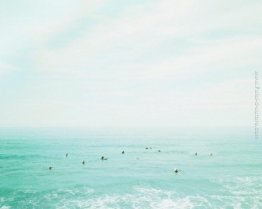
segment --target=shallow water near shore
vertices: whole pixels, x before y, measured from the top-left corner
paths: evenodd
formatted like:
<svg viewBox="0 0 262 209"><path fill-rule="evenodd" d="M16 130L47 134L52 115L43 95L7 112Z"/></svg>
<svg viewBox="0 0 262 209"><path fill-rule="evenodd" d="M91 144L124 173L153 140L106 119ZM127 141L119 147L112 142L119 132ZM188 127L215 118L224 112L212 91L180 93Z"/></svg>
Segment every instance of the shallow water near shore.
<svg viewBox="0 0 262 209"><path fill-rule="evenodd" d="M74 130L62 129L1 129L0 135L0 209L23 208L33 209L48 208L79 208L114 209L118 208L135 209L159 208L198 209L212 208L257 209L262 208L262 146L260 141L253 139L250 133L242 130L224 131L213 130L208 132L202 130L190 132L185 130L176 132L172 131L142 130ZM105 156L109 160L101 161L101 156ZM174 173L175 168L179 170L178 174ZM85 165L81 164L84 159ZM49 170L50 165L53 169Z"/></svg>

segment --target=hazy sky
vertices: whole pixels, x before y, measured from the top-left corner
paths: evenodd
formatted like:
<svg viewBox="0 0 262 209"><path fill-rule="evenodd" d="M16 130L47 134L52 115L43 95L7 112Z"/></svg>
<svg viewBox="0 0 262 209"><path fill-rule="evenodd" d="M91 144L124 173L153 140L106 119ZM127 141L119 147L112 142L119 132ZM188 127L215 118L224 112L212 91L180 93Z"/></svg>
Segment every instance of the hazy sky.
<svg viewBox="0 0 262 209"><path fill-rule="evenodd" d="M167 126L187 125L192 126L236 126L240 125L253 126L254 113L254 70L261 71L262 65L262 4L260 0L92 0L43 0L0 0L0 126Z"/></svg>

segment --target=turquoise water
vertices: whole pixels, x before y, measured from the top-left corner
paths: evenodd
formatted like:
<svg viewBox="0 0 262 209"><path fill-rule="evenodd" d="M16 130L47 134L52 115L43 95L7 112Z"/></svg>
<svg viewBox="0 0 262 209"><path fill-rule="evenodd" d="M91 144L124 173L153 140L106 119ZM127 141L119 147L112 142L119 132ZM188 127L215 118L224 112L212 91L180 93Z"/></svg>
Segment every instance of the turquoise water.
<svg viewBox="0 0 262 209"><path fill-rule="evenodd" d="M178 131L158 131L154 129L136 130L102 130L74 130L62 129L5 129L0 131L0 209L31 209L66 208L115 209L146 209L150 208L159 209L203 209L207 208L222 209L262 209L262 146L260 140L254 140L251 134L242 130L226 131L221 130L201 131L182 130ZM101 155L108 157L107 161L100 161ZM179 169L179 173L175 174L173 169ZM85 159L85 165L81 164ZM197 157L193 154L197 152ZM64 155L68 153L68 158ZM120 153L124 150L125 154ZM50 165L53 169L49 170Z"/></svg>

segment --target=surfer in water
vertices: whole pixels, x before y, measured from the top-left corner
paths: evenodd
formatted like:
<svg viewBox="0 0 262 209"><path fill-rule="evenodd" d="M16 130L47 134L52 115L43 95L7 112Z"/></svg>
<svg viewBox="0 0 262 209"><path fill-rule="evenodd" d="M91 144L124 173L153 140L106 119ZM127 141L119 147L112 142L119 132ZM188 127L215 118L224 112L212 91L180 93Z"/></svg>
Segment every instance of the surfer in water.
<svg viewBox="0 0 262 209"><path fill-rule="evenodd" d="M85 165L85 161L83 159L82 164Z"/></svg>
<svg viewBox="0 0 262 209"><path fill-rule="evenodd" d="M51 166L49 166L49 170L52 170L54 168Z"/></svg>
<svg viewBox="0 0 262 209"><path fill-rule="evenodd" d="M125 154L124 150L123 152L122 150L122 154Z"/></svg>
<svg viewBox="0 0 262 209"><path fill-rule="evenodd" d="M101 160L108 160L108 158L106 158L103 156L102 155Z"/></svg>
<svg viewBox="0 0 262 209"><path fill-rule="evenodd" d="M195 155L196 156L199 154L196 152Z"/></svg>
<svg viewBox="0 0 262 209"><path fill-rule="evenodd" d="M66 157L68 157L68 153L66 153Z"/></svg>
<svg viewBox="0 0 262 209"><path fill-rule="evenodd" d="M177 174L179 171L180 170L176 169L173 171Z"/></svg>

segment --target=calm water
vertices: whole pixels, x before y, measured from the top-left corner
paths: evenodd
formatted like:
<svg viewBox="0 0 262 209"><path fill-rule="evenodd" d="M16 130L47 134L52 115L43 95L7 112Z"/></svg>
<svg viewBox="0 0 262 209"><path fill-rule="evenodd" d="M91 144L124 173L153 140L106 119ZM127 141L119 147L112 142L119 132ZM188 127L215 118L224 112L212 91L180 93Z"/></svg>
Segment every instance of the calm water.
<svg viewBox="0 0 262 209"><path fill-rule="evenodd" d="M50 129L1 129L0 134L0 209L15 209L32 208L41 209L55 208L68 209L81 208L100 209L105 208L120 209L146 209L150 208L163 209L203 209L207 208L228 209L262 209L262 146L260 140L255 140L246 132L242 130L226 131L221 130L201 131L181 130L176 132L172 131L157 131L153 129L130 131L88 130ZM102 155L109 158L106 162L99 159ZM176 168L181 171L177 174L173 173ZM53 170L48 170L49 166L53 166ZM126 154L120 154L124 150ZM85 165L81 164L85 159ZM193 154L197 152L197 157ZM64 155L68 153L68 158ZM212 158L209 153L213 153Z"/></svg>

